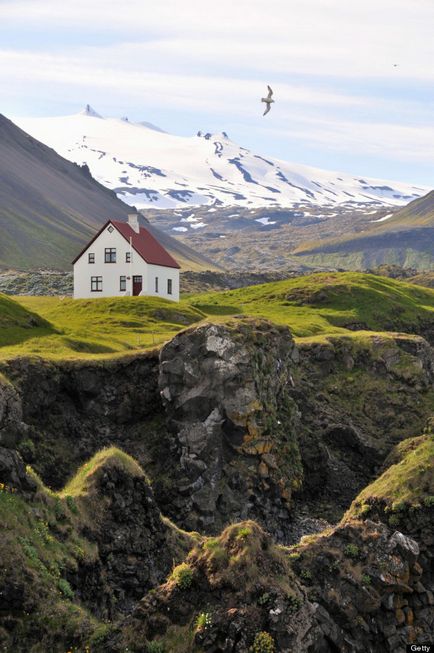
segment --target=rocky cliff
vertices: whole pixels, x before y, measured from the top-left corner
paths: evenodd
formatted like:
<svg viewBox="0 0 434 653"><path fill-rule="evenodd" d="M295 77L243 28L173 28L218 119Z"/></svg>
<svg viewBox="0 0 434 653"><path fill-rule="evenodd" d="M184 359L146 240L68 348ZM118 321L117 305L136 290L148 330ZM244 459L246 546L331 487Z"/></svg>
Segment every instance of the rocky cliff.
<svg viewBox="0 0 434 653"><path fill-rule="evenodd" d="M434 454L429 424L423 437L408 442L407 438L421 432L432 412L434 361L431 346L419 335L362 333L301 340L297 347L288 329L262 320L235 318L220 324L205 324L182 331L160 350L136 356L81 362L56 362L21 358L0 363L0 524L2 528L0 583L0 650L63 651L68 647L98 651L232 652L263 651L314 653L403 651L403 642L429 636L432 623L433 496L432 475Z"/></svg>

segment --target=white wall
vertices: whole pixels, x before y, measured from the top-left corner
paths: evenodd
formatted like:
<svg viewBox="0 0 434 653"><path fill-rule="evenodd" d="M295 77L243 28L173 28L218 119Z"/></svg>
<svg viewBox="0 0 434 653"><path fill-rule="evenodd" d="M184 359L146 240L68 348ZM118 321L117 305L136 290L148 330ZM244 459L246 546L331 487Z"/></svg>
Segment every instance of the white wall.
<svg viewBox="0 0 434 653"><path fill-rule="evenodd" d="M143 294L162 297L176 301L179 301L179 269L148 264L147 277L147 283L144 287ZM167 295L167 280L172 279L172 295ZM158 277L158 293L155 292L155 278Z"/></svg>
<svg viewBox="0 0 434 653"><path fill-rule="evenodd" d="M91 298L121 296L127 296L132 295L132 277L138 275L143 277L142 295L151 295L179 301L179 270L160 266L148 265L133 248L131 252L131 263L126 263L126 253L130 251L130 245L115 227L111 233L107 227L74 265L74 298ZM91 292L91 276L99 276L103 277L102 292ZM116 248L116 263L105 263L105 248ZM173 278L173 295L167 295L167 278ZM120 291L120 276L127 276L126 291ZM88 264L88 253L95 253L95 263ZM155 276L159 276L159 293L154 293L155 283Z"/></svg>

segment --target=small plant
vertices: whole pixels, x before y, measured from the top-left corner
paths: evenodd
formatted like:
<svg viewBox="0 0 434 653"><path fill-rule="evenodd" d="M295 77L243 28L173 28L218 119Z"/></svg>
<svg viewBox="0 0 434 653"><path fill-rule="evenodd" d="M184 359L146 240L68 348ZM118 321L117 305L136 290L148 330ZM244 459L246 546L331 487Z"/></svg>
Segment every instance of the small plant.
<svg viewBox="0 0 434 653"><path fill-rule="evenodd" d="M58 588L65 597L72 600L74 597L74 593L69 583L66 579L60 578L58 581Z"/></svg>
<svg viewBox="0 0 434 653"><path fill-rule="evenodd" d="M399 525L400 521L400 516L396 514L397 515L392 515L388 518L388 522L390 526L395 527Z"/></svg>
<svg viewBox="0 0 434 653"><path fill-rule="evenodd" d="M306 569L302 569L300 573L300 577L304 580L309 581L312 579L312 574L310 570Z"/></svg>
<svg viewBox="0 0 434 653"><path fill-rule="evenodd" d="M363 504L362 504L359 510L359 516L361 516L362 517L367 515L371 511L371 507L369 504L365 503Z"/></svg>
<svg viewBox="0 0 434 653"><path fill-rule="evenodd" d="M303 603L302 599L294 595L288 595L287 598L288 606L288 610L289 614L293 614L297 613L300 609L302 607Z"/></svg>
<svg viewBox="0 0 434 653"><path fill-rule="evenodd" d="M273 637L266 631L262 631L256 634L253 645L251 649L251 653L276 653L275 645Z"/></svg>
<svg viewBox="0 0 434 653"><path fill-rule="evenodd" d="M350 543L351 544L346 545L344 549L344 554L348 557L352 559L356 559L359 558L360 554L360 550L358 546L354 544Z"/></svg>
<svg viewBox="0 0 434 653"><path fill-rule="evenodd" d="M434 496L430 495L431 496L426 496L423 501L425 507L434 507Z"/></svg>
<svg viewBox="0 0 434 653"><path fill-rule="evenodd" d="M392 512L403 512L406 510L407 506L406 502L404 501L399 501L401 502L397 502L392 505Z"/></svg>
<svg viewBox="0 0 434 653"><path fill-rule="evenodd" d="M361 578L362 584L366 586L370 586L372 582L371 576L367 574L362 574Z"/></svg>
<svg viewBox="0 0 434 653"><path fill-rule="evenodd" d="M243 527L241 528L240 528L236 537L237 540L244 540L248 538L252 533L251 529L248 527Z"/></svg>
<svg viewBox="0 0 434 653"><path fill-rule="evenodd" d="M195 621L195 625L196 631L203 631L210 627L212 624L212 618L210 613L202 612L197 617Z"/></svg>
<svg viewBox="0 0 434 653"><path fill-rule="evenodd" d="M265 592L258 598L257 603L261 606L267 605L272 599L271 593Z"/></svg>
<svg viewBox="0 0 434 653"><path fill-rule="evenodd" d="M66 498L66 503L69 509L73 514L77 515L79 511L78 510L77 506L73 497L69 495Z"/></svg>
<svg viewBox="0 0 434 653"><path fill-rule="evenodd" d="M153 642L148 642L146 645L146 653L166 653L166 649L165 648L164 643L157 641L151 641Z"/></svg>
<svg viewBox="0 0 434 653"><path fill-rule="evenodd" d="M64 519L66 515L65 514L64 508L62 504L62 502L59 497L56 497L56 498L54 506L54 513L57 520L60 521Z"/></svg>
<svg viewBox="0 0 434 653"><path fill-rule="evenodd" d="M191 585L193 580L193 569L186 563L182 563L173 569L172 573L170 578L175 582L176 586L182 590L188 589Z"/></svg>

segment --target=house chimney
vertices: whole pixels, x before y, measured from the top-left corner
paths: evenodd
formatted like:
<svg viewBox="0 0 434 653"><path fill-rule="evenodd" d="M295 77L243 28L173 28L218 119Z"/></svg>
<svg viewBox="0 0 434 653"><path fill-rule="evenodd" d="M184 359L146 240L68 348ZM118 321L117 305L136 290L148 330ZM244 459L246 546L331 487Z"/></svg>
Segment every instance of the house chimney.
<svg viewBox="0 0 434 653"><path fill-rule="evenodd" d="M139 221L139 215L137 214L128 214L128 223L133 230L137 233L139 233L140 228Z"/></svg>

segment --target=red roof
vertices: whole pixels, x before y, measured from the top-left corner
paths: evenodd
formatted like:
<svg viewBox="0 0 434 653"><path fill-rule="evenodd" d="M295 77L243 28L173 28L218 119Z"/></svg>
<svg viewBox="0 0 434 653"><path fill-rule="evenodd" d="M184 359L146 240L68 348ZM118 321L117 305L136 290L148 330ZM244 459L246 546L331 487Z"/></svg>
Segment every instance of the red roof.
<svg viewBox="0 0 434 653"><path fill-rule="evenodd" d="M166 267L181 268L175 260L164 248L158 241L146 228L140 227L138 234L128 223L112 220L111 222L121 234L128 242L132 241L132 246L147 263Z"/></svg>
<svg viewBox="0 0 434 653"><path fill-rule="evenodd" d="M176 261L164 248L158 241L146 228L140 227L138 234L128 223L113 220L109 220L98 232L74 260L72 263L75 264L98 237L107 227L111 223L125 239L130 243L130 237L132 246L145 261L150 264L180 269L180 265Z"/></svg>

